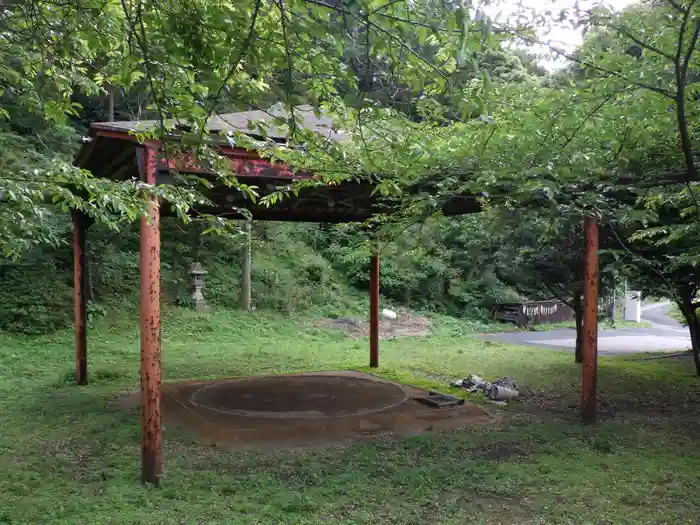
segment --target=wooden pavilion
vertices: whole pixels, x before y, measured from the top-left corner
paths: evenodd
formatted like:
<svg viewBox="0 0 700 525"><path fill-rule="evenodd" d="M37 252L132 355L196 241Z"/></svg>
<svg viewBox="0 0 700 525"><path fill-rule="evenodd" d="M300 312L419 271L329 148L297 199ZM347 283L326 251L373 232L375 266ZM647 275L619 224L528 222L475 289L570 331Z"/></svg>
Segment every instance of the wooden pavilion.
<svg viewBox="0 0 700 525"><path fill-rule="evenodd" d="M148 217L140 220L140 350L142 449L142 482L158 483L162 467L160 255L160 217L172 212L152 198L148 208ZM374 183L370 181L349 181L331 185L314 185L270 207L255 203L238 189L221 185L213 187L205 196L213 203L198 212L231 218L245 218L236 210L247 209L255 220L339 223L364 221L379 213L391 213L392 207L373 195ZM74 161L75 166L89 170L97 177L115 180L127 180L137 177L149 185L172 184L174 173L207 173L207 169L188 159L166 157L166 142L159 140L138 141L137 134L158 124L153 121L95 122ZM212 116L207 123L208 136L218 153L227 159L241 183L257 186L261 197L297 180L316 178L312 173L294 172L287 166L261 158L257 153L237 147L227 139L233 131L255 136L248 126L250 122L270 122L269 138L281 143L287 142L287 132L273 125L275 117L285 117L284 113L250 111ZM73 211L76 357L76 381L80 386L88 383L87 342L87 315L86 240L90 221L83 213ZM591 337L587 339L585 369L593 373L592 379L584 379L584 409L595 416L595 390L596 313L589 309L597 307L597 257L594 246L587 259L591 270L587 275L587 318ZM379 359L379 255L375 253L370 256L370 367L377 367ZM295 111L303 127L317 133L323 140L340 141L351 139L350 135L334 129L330 119L316 116L312 108L303 105ZM481 211L475 196L456 196L443 204L442 212L446 215L459 215ZM176 143L191 130L175 125L165 141ZM597 231L594 221L588 221L587 231L596 235L590 238L589 247L596 245Z"/></svg>

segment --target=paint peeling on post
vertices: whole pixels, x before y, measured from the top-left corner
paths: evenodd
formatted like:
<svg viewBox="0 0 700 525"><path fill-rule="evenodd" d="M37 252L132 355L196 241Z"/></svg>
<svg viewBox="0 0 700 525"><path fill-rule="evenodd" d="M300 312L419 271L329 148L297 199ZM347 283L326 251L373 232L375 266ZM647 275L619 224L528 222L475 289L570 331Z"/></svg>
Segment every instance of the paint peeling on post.
<svg viewBox="0 0 700 525"><path fill-rule="evenodd" d="M141 388L142 460L142 483L158 484L162 466L161 374L160 281L160 213L158 201L153 197L148 205L148 217L140 218L140 345L141 355L140 366ZM156 151L146 146L143 159L143 178L146 183L155 184L156 172Z"/></svg>
<svg viewBox="0 0 700 525"><path fill-rule="evenodd" d="M379 254L375 252L371 254L370 263L370 367L374 368L378 367L379 355L379 287L380 269Z"/></svg>
<svg viewBox="0 0 700 525"><path fill-rule="evenodd" d="M87 286L86 263L86 242L88 223L87 217L81 212L77 210L72 210L73 232L74 280L74 302L76 359L75 368L75 379L77 385L86 385L88 381L87 342Z"/></svg>
<svg viewBox="0 0 700 525"><path fill-rule="evenodd" d="M587 216L584 220L585 243L586 247L584 265L584 329L583 352L582 381L582 401L581 408L583 421L587 423L595 423L596 419L597 397L597 361L598 315L599 265L598 253L599 245L598 224L597 219Z"/></svg>

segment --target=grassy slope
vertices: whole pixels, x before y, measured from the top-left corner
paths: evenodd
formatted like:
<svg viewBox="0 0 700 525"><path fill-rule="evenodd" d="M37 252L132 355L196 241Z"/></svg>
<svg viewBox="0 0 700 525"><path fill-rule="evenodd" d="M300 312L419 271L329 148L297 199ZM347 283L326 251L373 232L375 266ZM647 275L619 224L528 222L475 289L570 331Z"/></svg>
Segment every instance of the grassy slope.
<svg viewBox="0 0 700 525"><path fill-rule="evenodd" d="M672 303L671 308L669 311L669 317L681 323L682 325L687 326L687 322L685 318L681 312L680 309L676 303Z"/></svg>
<svg viewBox="0 0 700 525"><path fill-rule="evenodd" d="M472 372L491 377L508 374L517 378L528 393L528 401L509 408L513 423L501 431L476 430L452 435L414 438L403 442L385 441L303 454L237 453L202 447L175 430L166 430L164 485L160 489L144 489L138 484L139 428L137 412L120 410L112 400L118 393L137 386L138 360L137 322L123 317L115 323L101 320L90 336L91 386L81 389L68 383L73 361L72 336L68 332L38 339L0 336L0 409L3 415L0 431L0 523L101 524L352 524L356 523L447 524L635 524L694 523L700 513L699 449L691 442L691 430L697 436L697 384L688 363L667 359L641 362L602 357L599 370L603 414L613 414L596 427L584 427L575 422L575 412L567 406L576 402L579 372L570 354L480 342L461 332L459 323L446 323L430 338L385 342L381 349L381 373L413 383L431 382L445 391L443 379L453 379ZM167 313L164 325L164 374L167 379L221 377L291 371L365 367L368 355L366 341L351 340L340 333L311 328L306 323L260 313L252 316L224 311L204 316L176 309Z"/></svg>

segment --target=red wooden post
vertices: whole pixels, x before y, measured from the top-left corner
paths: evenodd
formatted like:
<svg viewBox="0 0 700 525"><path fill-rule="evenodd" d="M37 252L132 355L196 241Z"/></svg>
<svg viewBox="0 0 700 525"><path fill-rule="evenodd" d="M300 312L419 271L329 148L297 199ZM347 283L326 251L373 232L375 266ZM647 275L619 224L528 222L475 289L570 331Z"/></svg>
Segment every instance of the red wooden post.
<svg viewBox="0 0 700 525"><path fill-rule="evenodd" d="M370 263L370 367L378 367L379 359L379 280L380 266L378 253L374 252L371 256Z"/></svg>
<svg viewBox="0 0 700 525"><path fill-rule="evenodd" d="M587 423L595 423L596 419L597 395L596 391L597 385L598 303L599 275L599 268L598 249L599 245L598 224L596 219L592 217L586 217L584 221L585 242L586 248L584 264L584 330L582 380L582 403L581 408L583 421Z"/></svg>
<svg viewBox="0 0 700 525"><path fill-rule="evenodd" d="M141 217L140 224L140 344L141 356L140 365L141 387L142 459L142 483L158 484L162 468L161 377L160 287L160 213L158 201L154 197L148 205L148 217ZM146 147L143 162L144 182L155 185L156 167L156 152L150 147Z"/></svg>
<svg viewBox="0 0 700 525"><path fill-rule="evenodd" d="M74 278L74 305L75 327L75 347L76 351L75 374L76 385L86 385L88 381L87 346L87 289L86 266L86 240L88 223L87 218L83 213L77 210L72 210L73 232Z"/></svg>

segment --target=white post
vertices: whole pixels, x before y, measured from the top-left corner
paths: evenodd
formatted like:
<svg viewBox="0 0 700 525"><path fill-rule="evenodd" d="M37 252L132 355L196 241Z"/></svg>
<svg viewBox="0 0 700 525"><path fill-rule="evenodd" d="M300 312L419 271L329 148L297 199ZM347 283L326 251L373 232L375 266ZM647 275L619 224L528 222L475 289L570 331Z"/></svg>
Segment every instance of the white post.
<svg viewBox="0 0 700 525"><path fill-rule="evenodd" d="M628 291L625 296L625 321L640 323L641 321L641 292L637 291Z"/></svg>

